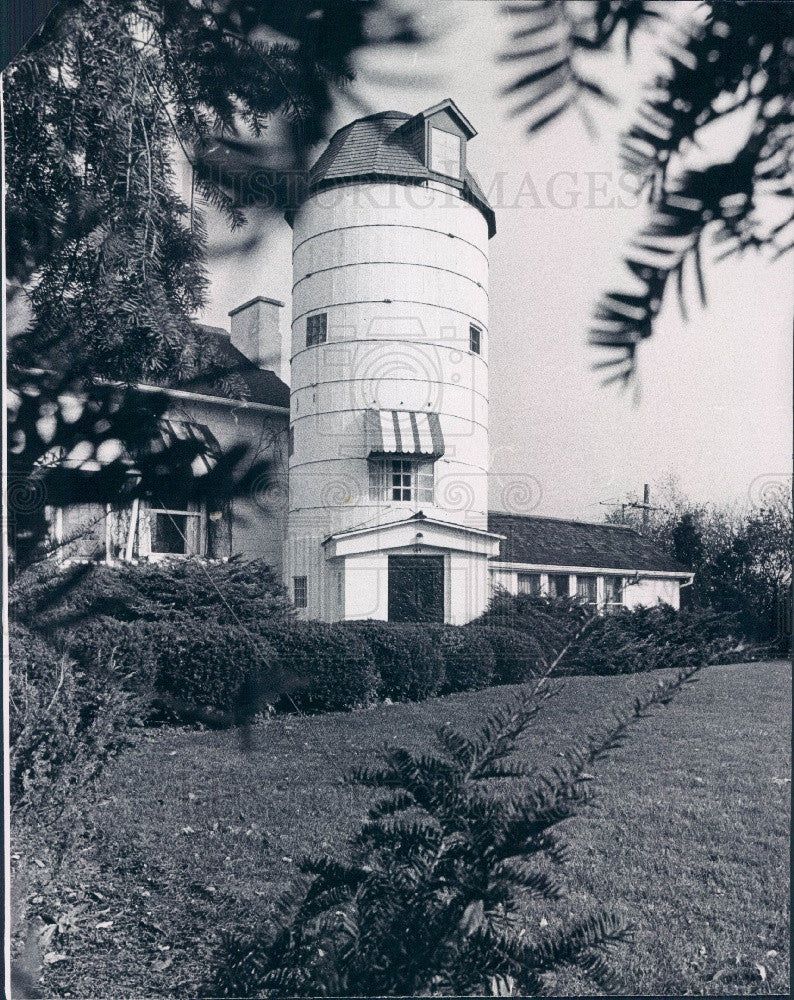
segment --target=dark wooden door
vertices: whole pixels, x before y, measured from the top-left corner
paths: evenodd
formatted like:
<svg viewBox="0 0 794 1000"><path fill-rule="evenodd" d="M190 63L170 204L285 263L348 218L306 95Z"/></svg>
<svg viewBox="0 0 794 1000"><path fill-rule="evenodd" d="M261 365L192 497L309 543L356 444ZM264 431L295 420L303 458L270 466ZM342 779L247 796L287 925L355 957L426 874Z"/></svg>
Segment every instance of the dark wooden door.
<svg viewBox="0 0 794 1000"><path fill-rule="evenodd" d="M444 622L444 556L420 556L388 556L388 617L390 621L405 622Z"/></svg>

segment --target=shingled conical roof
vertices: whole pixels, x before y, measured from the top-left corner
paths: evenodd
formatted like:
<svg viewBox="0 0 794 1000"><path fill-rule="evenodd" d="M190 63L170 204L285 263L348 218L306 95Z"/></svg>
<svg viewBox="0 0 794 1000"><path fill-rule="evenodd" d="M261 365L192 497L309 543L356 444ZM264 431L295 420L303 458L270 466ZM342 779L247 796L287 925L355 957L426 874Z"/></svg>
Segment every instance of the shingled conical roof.
<svg viewBox="0 0 794 1000"><path fill-rule="evenodd" d="M432 171L424 160L424 121L428 111L412 116L400 111L386 111L358 119L341 128L332 136L327 147L310 170L305 196L329 187L369 181L397 181L417 184L430 180L447 184L459 191L462 197L480 209L488 224L489 237L495 234L495 215L485 195L470 172L465 170L463 178L459 179ZM474 130L452 101L446 100L429 111L447 107L471 136ZM294 211L285 216L291 225Z"/></svg>

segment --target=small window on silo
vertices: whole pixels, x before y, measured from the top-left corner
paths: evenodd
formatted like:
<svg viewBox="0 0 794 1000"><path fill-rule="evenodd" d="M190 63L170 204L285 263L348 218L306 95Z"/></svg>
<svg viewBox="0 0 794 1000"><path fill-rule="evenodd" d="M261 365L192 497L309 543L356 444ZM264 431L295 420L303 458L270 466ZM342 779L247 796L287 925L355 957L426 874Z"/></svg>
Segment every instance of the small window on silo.
<svg viewBox="0 0 794 1000"><path fill-rule="evenodd" d="M477 354L481 353L481 330L476 326L472 324L469 329L470 337L470 351Z"/></svg>
<svg viewBox="0 0 794 1000"><path fill-rule="evenodd" d="M327 313L317 313L307 317L307 324L306 343L307 347L312 346L316 346L325 343L327 338Z"/></svg>
<svg viewBox="0 0 794 1000"><path fill-rule="evenodd" d="M295 433L294 426L290 426L288 433L288 457L292 457L294 453Z"/></svg>
<svg viewBox="0 0 794 1000"><path fill-rule="evenodd" d="M293 602L296 608L307 608L307 576L295 576L293 579Z"/></svg>

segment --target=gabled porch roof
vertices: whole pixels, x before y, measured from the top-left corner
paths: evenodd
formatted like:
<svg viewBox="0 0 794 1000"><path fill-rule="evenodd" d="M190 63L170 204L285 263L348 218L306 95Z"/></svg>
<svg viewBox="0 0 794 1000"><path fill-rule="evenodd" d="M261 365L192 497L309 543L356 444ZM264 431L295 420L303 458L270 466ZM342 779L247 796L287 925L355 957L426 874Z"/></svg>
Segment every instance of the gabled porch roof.
<svg viewBox="0 0 794 1000"><path fill-rule="evenodd" d="M328 559L349 555L418 546L422 549L441 549L454 550L491 558L498 556L500 542L504 536L483 530L427 517L420 511L406 518L383 524L367 525L333 534L322 542Z"/></svg>

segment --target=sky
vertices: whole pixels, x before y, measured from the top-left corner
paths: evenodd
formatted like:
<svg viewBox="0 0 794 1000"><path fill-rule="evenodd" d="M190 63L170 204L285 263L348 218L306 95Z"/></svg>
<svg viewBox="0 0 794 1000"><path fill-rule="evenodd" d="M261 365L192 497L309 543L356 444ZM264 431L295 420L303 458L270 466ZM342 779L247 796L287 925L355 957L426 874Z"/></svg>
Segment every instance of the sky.
<svg viewBox="0 0 794 1000"><path fill-rule="evenodd" d="M684 492L700 502L731 503L755 500L790 475L792 444L792 316L794 312L794 254L775 261L754 252L715 263L708 247L705 257L706 309L699 306L694 285L687 299L688 322L683 318L675 295L666 296L652 339L640 345L637 391L604 388L592 365L601 355L585 343L588 320L600 293L609 287L625 242L641 224L646 210L633 196L616 162L617 138L636 104L641 76L653 66L654 40L640 40L631 64L621 54L594 57L595 72L620 99L617 107L588 104L599 135L594 139L575 110L530 138L500 90L516 69L496 59L507 48L509 21L492 0L446 0L432 5L406 0L432 38L423 47L373 50L356 60L356 80L337 100L330 131L364 114L390 109L415 113L451 96L479 132L468 144L468 165L486 192L492 191L498 232L490 242L490 380L491 508L511 507L519 495L519 511L600 521L612 503L674 474ZM254 251L235 247L250 234L230 235L220 220L210 216L212 291L202 321L228 328L228 311L256 294L282 299L284 332L290 324L291 231L283 219L252 220L251 225L265 227Z"/></svg>

